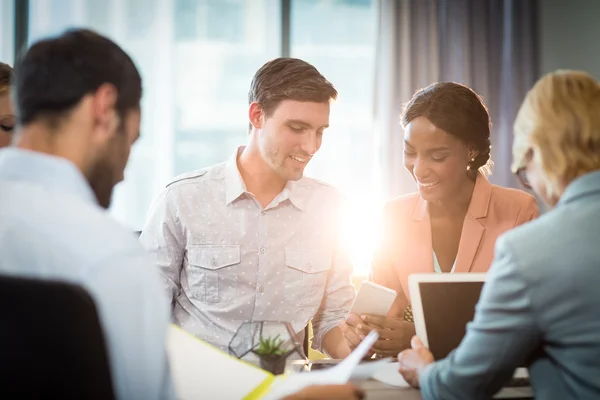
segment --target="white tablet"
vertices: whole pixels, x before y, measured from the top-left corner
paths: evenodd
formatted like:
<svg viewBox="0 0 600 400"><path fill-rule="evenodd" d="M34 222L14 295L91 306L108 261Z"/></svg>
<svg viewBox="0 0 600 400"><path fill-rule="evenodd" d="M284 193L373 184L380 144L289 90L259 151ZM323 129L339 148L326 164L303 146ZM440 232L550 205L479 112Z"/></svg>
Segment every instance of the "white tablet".
<svg viewBox="0 0 600 400"><path fill-rule="evenodd" d="M409 276L409 289L416 332L422 341L431 351L436 361L446 357L451 351L458 347L466 333L466 325L473 320L476 305L479 299L481 291L486 279L486 273L436 273L432 274L415 274ZM494 399L527 398L533 397L533 392L528 382L529 375L526 368L517 368L511 381L493 397Z"/></svg>
<svg viewBox="0 0 600 400"><path fill-rule="evenodd" d="M466 325L473 319L476 305L486 278L486 273L437 273L433 274L415 274L409 276L409 290L416 333L422 341L431 351L436 360L443 359L460 344L466 332Z"/></svg>

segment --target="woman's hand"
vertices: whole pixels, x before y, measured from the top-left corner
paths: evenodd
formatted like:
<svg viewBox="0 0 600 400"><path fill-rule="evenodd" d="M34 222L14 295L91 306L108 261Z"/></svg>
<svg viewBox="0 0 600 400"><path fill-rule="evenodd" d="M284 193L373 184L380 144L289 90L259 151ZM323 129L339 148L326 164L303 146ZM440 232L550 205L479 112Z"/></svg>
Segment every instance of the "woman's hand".
<svg viewBox="0 0 600 400"><path fill-rule="evenodd" d="M399 372L410 385L418 388L421 374L428 365L434 362L434 358L431 352L426 348L418 337L414 336L411 342L412 349L408 349L401 352L398 356L399 367Z"/></svg>

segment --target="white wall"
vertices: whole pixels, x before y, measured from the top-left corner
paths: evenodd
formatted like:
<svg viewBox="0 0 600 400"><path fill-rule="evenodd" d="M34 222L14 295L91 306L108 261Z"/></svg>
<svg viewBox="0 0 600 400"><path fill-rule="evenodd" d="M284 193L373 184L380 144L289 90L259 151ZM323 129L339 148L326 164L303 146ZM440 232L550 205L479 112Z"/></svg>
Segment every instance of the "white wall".
<svg viewBox="0 0 600 400"><path fill-rule="evenodd" d="M557 69L575 69L584 70L592 74L596 79L600 79L600 0L539 0L540 59L540 73L544 74Z"/></svg>

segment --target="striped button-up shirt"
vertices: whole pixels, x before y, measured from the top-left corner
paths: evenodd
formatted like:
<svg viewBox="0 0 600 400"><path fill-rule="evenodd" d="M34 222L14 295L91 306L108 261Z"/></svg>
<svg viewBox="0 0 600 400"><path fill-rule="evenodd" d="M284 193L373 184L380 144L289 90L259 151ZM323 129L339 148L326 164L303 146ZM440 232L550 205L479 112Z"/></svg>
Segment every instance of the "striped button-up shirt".
<svg viewBox="0 0 600 400"><path fill-rule="evenodd" d="M342 197L337 190L328 185L306 177L288 182L284 190L265 208L247 191L236 165L240 147L228 162L176 178L152 204L147 223L140 238L145 248L151 252L163 276L168 292L172 299L174 321L183 328L215 346L226 349L234 333L244 321L288 321L302 338L303 330L311 318L314 332L313 348L320 350L323 336L346 316L355 294L350 278L353 268L340 243L340 216Z"/></svg>

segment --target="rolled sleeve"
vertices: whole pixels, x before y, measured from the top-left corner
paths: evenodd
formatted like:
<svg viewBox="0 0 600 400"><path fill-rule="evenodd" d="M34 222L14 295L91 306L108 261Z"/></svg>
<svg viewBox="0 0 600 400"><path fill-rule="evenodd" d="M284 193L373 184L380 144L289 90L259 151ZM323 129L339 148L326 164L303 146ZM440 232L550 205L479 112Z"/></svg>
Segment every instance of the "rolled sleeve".
<svg viewBox="0 0 600 400"><path fill-rule="evenodd" d="M318 311L312 320L313 332L312 348L319 351L323 351L322 346L323 337L332 329L336 327L341 320L345 319L355 297L355 291L351 281L351 276L353 272L353 266L347 252L339 249L334 257L333 265L328 274L327 282L324 295Z"/></svg>

